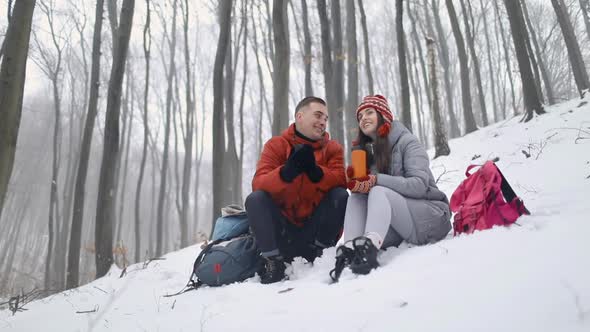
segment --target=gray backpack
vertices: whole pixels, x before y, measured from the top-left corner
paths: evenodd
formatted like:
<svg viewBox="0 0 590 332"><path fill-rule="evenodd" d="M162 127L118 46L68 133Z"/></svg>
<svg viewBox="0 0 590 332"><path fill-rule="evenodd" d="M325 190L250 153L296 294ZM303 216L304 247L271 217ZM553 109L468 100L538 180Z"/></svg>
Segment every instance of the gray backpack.
<svg viewBox="0 0 590 332"><path fill-rule="evenodd" d="M174 294L165 295L165 297L172 297L198 288L203 285L214 286L219 286L242 281L254 276L261 260L254 236L249 231L247 216L243 210L234 209L229 213L225 213L216 221L212 239L201 251L195 260L189 281L184 289Z"/></svg>
<svg viewBox="0 0 590 332"><path fill-rule="evenodd" d="M216 240L210 243L203 249L194 262L193 272L188 285L197 288L203 285L215 286L219 286L242 281L254 276L257 269L260 257L253 234L245 234L228 240L220 239Z"/></svg>

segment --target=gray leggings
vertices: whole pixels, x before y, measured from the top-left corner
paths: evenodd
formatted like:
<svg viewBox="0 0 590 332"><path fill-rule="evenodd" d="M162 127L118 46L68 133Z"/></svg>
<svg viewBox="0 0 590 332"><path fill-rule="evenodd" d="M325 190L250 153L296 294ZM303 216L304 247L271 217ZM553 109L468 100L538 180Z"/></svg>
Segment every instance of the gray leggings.
<svg viewBox="0 0 590 332"><path fill-rule="evenodd" d="M386 187L380 186L374 186L367 195L354 193L348 199L344 223L344 240L347 241L370 232L378 233L383 240L382 247L397 246L404 240L410 243L419 245L437 241L445 237L451 228L449 207L445 202L437 202L407 198Z"/></svg>

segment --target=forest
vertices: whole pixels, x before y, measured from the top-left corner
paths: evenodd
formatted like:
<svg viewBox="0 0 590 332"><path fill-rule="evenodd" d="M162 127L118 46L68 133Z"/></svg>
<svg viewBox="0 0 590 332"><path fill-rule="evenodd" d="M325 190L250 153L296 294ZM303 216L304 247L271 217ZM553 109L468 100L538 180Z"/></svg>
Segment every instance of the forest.
<svg viewBox="0 0 590 332"><path fill-rule="evenodd" d="M328 132L349 151L357 128L355 109L364 95L380 94L388 97L395 117L403 122L436 157L452 154L447 140L464 136L488 125L513 118L525 122L545 113L544 107L585 95L590 85L585 63L590 60L590 0L397 0L393 1L221 0L10 0L0 2L0 187L0 299L32 287L48 295L82 285L105 275L114 263L122 269L133 263L147 261L207 239L221 208L232 203L241 205L251 189L251 180L264 142L287 127L293 120L295 104L304 97L314 95L326 99L330 116Z"/></svg>

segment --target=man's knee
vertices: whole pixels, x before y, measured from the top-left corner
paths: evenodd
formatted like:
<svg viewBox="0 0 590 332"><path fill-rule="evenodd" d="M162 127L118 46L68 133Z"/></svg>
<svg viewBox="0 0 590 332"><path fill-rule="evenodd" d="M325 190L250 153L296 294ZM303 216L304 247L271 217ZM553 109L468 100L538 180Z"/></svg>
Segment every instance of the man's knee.
<svg viewBox="0 0 590 332"><path fill-rule="evenodd" d="M269 193L265 191L259 190L257 190L248 195L248 196L245 201L245 207L247 211L250 208L254 208L262 205L266 205L268 202L272 200L272 199Z"/></svg>
<svg viewBox="0 0 590 332"><path fill-rule="evenodd" d="M341 208L345 210L349 195L346 189L338 187L332 189L327 193L327 197L331 204L334 208Z"/></svg>

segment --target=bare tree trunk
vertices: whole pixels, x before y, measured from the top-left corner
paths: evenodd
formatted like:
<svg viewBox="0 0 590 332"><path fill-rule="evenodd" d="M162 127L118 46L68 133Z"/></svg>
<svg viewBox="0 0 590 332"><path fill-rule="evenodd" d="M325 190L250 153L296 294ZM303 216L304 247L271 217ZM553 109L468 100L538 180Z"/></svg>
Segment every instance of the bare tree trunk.
<svg viewBox="0 0 590 332"><path fill-rule="evenodd" d="M340 1L331 1L331 17L333 33L332 42L334 46L333 67L334 99L335 104L331 108L329 120L333 120L334 126L330 125L330 131L331 137L339 142L345 142L346 138L346 134L344 130L344 79L344 57L342 30L341 16Z"/></svg>
<svg viewBox="0 0 590 332"><path fill-rule="evenodd" d="M492 106L493 122L498 122L498 116L496 110L498 106L496 95L495 87L496 81L494 78L495 74L493 70L493 65L491 51L492 53L492 47L490 42L488 26L487 19L487 14L484 10L484 4L483 0L480 0L480 6L481 6L484 30L484 35L486 44L488 67L488 71L490 84L490 88L492 95Z"/></svg>
<svg viewBox="0 0 590 332"><path fill-rule="evenodd" d="M273 23L274 47L275 49L273 65L273 105L274 110L273 115L272 135L277 136L288 126L289 122L288 96L289 86L290 50L288 25L287 4L288 2L280 0L273 0Z"/></svg>
<svg viewBox="0 0 590 332"><path fill-rule="evenodd" d="M135 220L134 226L135 248L134 262L140 262L141 248L140 244L141 240L140 215L140 210L141 192L147 155L147 148L149 132L148 117L148 102L149 90L150 68L151 33L150 26L150 0L146 0L146 20L143 32L143 46L145 62L145 73L143 107L143 124L144 125L142 155L136 189L134 212Z"/></svg>
<svg viewBox="0 0 590 332"><path fill-rule="evenodd" d="M105 119L105 126L103 156L101 166L96 217L95 237L96 253L96 272L97 278L104 276L108 271L113 262L113 237L112 233L115 203L111 198L117 187L114 171L119 150L119 115L121 99L121 88L124 74L133 17L135 0L123 0L120 19L120 25L118 30L116 56L113 61L108 91L107 107Z"/></svg>
<svg viewBox="0 0 590 332"><path fill-rule="evenodd" d="M447 105L447 109L449 116L450 138L455 138L460 136L461 132L459 127L459 123L456 117L454 109L454 95L452 89L451 75L452 71L449 56L449 52L445 33L441 22L438 4L438 0L433 0L431 1L437 36L439 41L440 49L439 59L442 65L444 72L444 77ZM425 14L428 20L429 15Z"/></svg>
<svg viewBox="0 0 590 332"><path fill-rule="evenodd" d="M544 100L544 96L542 90L541 77L539 68L530 39L528 31L526 31L526 23L523 21L525 32L524 34L527 51L530 61L534 76L535 87L537 90L537 94L542 104Z"/></svg>
<svg viewBox="0 0 590 332"><path fill-rule="evenodd" d="M10 234L10 236L7 240L7 250L3 252L2 258L6 261L5 269L0 278L0 288L4 285L8 288L10 273L14 266L14 261L16 254L17 245L20 243L19 239L23 223L23 220L27 213L26 205L23 205L24 209L23 207L18 213L14 223L15 232ZM8 244L12 243L10 251L8 249ZM12 241L8 241L9 238ZM46 286L46 290L48 289Z"/></svg>
<svg viewBox="0 0 590 332"><path fill-rule="evenodd" d="M589 9L589 5L588 0L579 0L579 4L582 12L587 35L590 40L590 18L588 13Z"/></svg>
<svg viewBox="0 0 590 332"><path fill-rule="evenodd" d="M463 38L459 25L456 13L453 5L452 0L445 0L455 40L456 40L460 65L462 96L462 102L465 124L465 133L467 134L477 130L477 128L472 110L469 71L468 61Z"/></svg>
<svg viewBox="0 0 590 332"><path fill-rule="evenodd" d="M412 26L411 35L414 42L414 46L415 50L414 54L419 63L424 84L424 88L426 91L426 98L429 108L433 107L431 101L429 94L429 86L427 69L426 67L424 54L417 29L416 21L409 0L406 3L407 12ZM421 141L425 144L426 148L429 148L428 136L425 132L425 125L423 117L424 113L424 109L422 99L423 94L421 88L420 79L420 75L418 71L418 66L416 63L416 59L414 59L415 82L417 94L415 97L417 108L418 135ZM425 36L429 33L422 31Z"/></svg>
<svg viewBox="0 0 590 332"><path fill-rule="evenodd" d="M355 138L357 134L358 126L356 115L356 111L359 101L358 64L358 56L356 30L356 22L355 5L354 0L346 0L346 21L347 53L347 58L348 62L347 69L347 88L346 127L348 148L352 147L352 142Z"/></svg>
<svg viewBox="0 0 590 332"><path fill-rule="evenodd" d="M247 2L244 2L242 6L242 16L244 32L243 41L242 47L244 51L243 72L241 92L239 105L240 137L240 144L238 160L239 160L237 176L236 182L239 187L239 192L240 204L242 201L242 187L243 171L244 149L245 142L244 141L244 119L243 115L244 107L245 91L247 79L248 67L248 56L247 48L248 34L248 21Z"/></svg>
<svg viewBox="0 0 590 332"><path fill-rule="evenodd" d="M460 0L460 4L463 12L463 18L468 45L474 69L478 91L478 99L481 112L482 116L482 120L483 126L488 126L489 122L487 112L485 101L485 95L482 83L480 67L478 58L476 53L474 37L471 32L469 22L469 13L465 4L465 0ZM472 19L472 24L475 25L475 23Z"/></svg>
<svg viewBox="0 0 590 332"><path fill-rule="evenodd" d="M426 38L429 66L430 82L432 106L433 126L433 130L435 145L435 154L434 158L441 156L445 156L450 154L450 148L449 148L444 124L440 112L440 108L438 96L438 84L436 68L434 40Z"/></svg>
<svg viewBox="0 0 590 332"><path fill-rule="evenodd" d="M25 79L33 11L35 6L35 0L29 1L19 1L15 3L14 7L10 21L3 44L2 59L0 66L0 117L3 121L0 121L0 216L2 215L3 205L13 167L19 129L22 110L22 104Z"/></svg>
<svg viewBox="0 0 590 332"><path fill-rule="evenodd" d="M78 91L72 88L70 92L69 118L68 157L67 168L65 176L65 185L62 192L63 210L63 216L61 219L61 226L60 239L58 242L58 252L57 254L59 266L59 283L62 288L66 287L66 281L68 250L68 240L70 236L71 227L71 220L73 209L74 194L75 186L75 170L77 169L79 161L79 146L76 144L79 140L81 136L77 136L76 127L82 132L83 124L83 119L81 116L78 124L75 120L75 114L79 107L76 98ZM86 110L88 87L88 78L84 48L83 43L81 45L84 76L82 79L84 83L83 105L82 109ZM78 86L78 81L72 67L72 63L70 60L67 65L71 86Z"/></svg>
<svg viewBox="0 0 590 332"><path fill-rule="evenodd" d="M204 137L205 109L205 99L201 97L201 108L202 112L201 117L201 122L202 126L199 134L198 126L195 126L195 136L198 136L200 133L200 138L197 137L198 152L198 156L195 163L195 191L194 195L195 199L194 210L194 218L195 222L194 227L195 232L198 232L200 223L199 222L199 196L200 192L199 188L200 182L200 171L202 163L202 159L204 150Z"/></svg>
<svg viewBox="0 0 590 332"><path fill-rule="evenodd" d="M414 101L415 106L418 129L415 133L421 143L422 142L427 148L428 143L423 133L421 114L423 110L423 104L421 100L421 91L419 91L418 85L420 85L418 71L418 66L416 63L416 54L417 52L414 44L413 51L414 57L410 52L409 48L406 48L406 56L410 61L408 72L408 79ZM407 41L405 45L408 45Z"/></svg>
<svg viewBox="0 0 590 332"><path fill-rule="evenodd" d="M401 98L401 120L406 127L412 132L411 106L410 101L410 94L408 82L408 72L406 62L406 56L405 35L403 27L403 0L396 0L396 30L399 72L400 76Z"/></svg>
<svg viewBox="0 0 590 332"><path fill-rule="evenodd" d="M581 97L583 97L584 93L590 86L588 75L580 49L575 33L567 13L565 4L564 4L563 0L551 0L551 2L555 12L564 37L572 70L577 87Z"/></svg>
<svg viewBox="0 0 590 332"><path fill-rule="evenodd" d="M371 64L370 52L369 47L369 41L366 17L364 9L363 0L358 0L358 3L361 20L361 24L363 35L364 47L365 61L365 65L367 77L369 92L370 96L374 94L374 85Z"/></svg>
<svg viewBox="0 0 590 332"><path fill-rule="evenodd" d="M336 105L336 94L334 80L334 68L332 60L332 52L330 39L330 27L327 13L326 0L319 0L317 4L320 21L321 31L322 57L322 65L324 76L325 91L329 113L334 109L334 105ZM332 138L336 139L338 133L336 133L338 129L338 121L337 116L329 116L329 126Z"/></svg>
<svg viewBox="0 0 590 332"><path fill-rule="evenodd" d="M237 185L237 173L241 171L238 168L239 161L237 155L234 122L234 97L235 69L237 69L233 64L233 56L231 31L232 27L230 24L230 37L228 40L229 43L226 56L225 71L226 75L225 80L226 85L224 90L225 106L225 128L227 135L227 147L225 150L224 164L223 165L224 169L223 173L230 176L223 177L224 199L226 203L237 203L241 202L241 185ZM239 45L239 37L236 37L237 45ZM236 47L236 59L238 54ZM275 54L280 53L276 49ZM272 63L277 63L277 60Z"/></svg>
<svg viewBox="0 0 590 332"><path fill-rule="evenodd" d="M428 74L428 70L426 65L424 53L417 30L416 19L411 9L409 1L406 1L406 5L408 12L408 18L410 19L412 26L412 30L411 34L417 51L416 57L417 57L420 64L424 86L427 91L427 101L430 107L433 105L428 94L429 88ZM423 31L421 32L425 35L431 35L432 39L434 36L431 25L432 24L428 23L429 27L429 31L427 33ZM415 79L419 82L418 74ZM413 10L415 11L416 6Z"/></svg>
<svg viewBox="0 0 590 332"><path fill-rule="evenodd" d="M59 270L57 262L55 258L60 239L60 222L58 188L58 179L61 161L61 98L59 85L61 85L61 70L63 46L58 43L55 28L54 13L55 11L54 4L41 1L39 4L44 15L46 17L51 37L52 44L55 49L55 54L42 46L35 34L35 41L38 47L41 60L41 68L49 78L52 84L54 118L52 148L52 173L50 181L49 206L48 219L48 245L45 272L45 288L49 289L54 285L56 290L62 287L59 282Z"/></svg>
<svg viewBox="0 0 590 332"><path fill-rule="evenodd" d="M123 128L121 133L122 139L119 149L125 151L118 157L117 169L116 173L118 186L115 197L118 205L118 209L117 218L114 220L116 227L114 235L115 247L122 249L124 245L121 241L122 235L122 230L124 221L123 216L124 208L126 204L125 200L129 151L130 136L132 127L133 109L133 95L130 91L132 83L134 80L128 65L126 69L125 93L122 97L122 107L123 111L121 117L123 121ZM123 173L121 174L121 169Z"/></svg>
<svg viewBox="0 0 590 332"><path fill-rule="evenodd" d="M525 20L531 35L532 43L533 41L534 50L541 76L543 80L547 94L549 104L555 104L555 99L553 89L549 74L546 66L544 62L538 42L537 36L533 26L530 20L526 3L526 0L521 0L522 7ZM539 88L541 86L539 83Z"/></svg>
<svg viewBox="0 0 590 332"><path fill-rule="evenodd" d="M175 64L176 34L177 0L174 0L173 7L172 29L170 33L171 39L169 44L170 54L170 58L167 81L168 85L166 95L166 107L165 126L162 164L158 200L157 214L156 245L156 256L160 257L163 253L164 215L165 208L164 203L166 194L169 162L169 143L170 135L172 98L173 80L176 71Z"/></svg>
<svg viewBox="0 0 590 332"><path fill-rule="evenodd" d="M526 29L522 12L518 1L510 0L504 0L508 15L513 38L513 41L517 57L523 90L525 114L524 122L528 121L533 118L533 113L542 114L545 112L538 96L536 87L534 83L532 71L530 65L529 58L527 53L525 37Z"/></svg>
<svg viewBox="0 0 590 332"><path fill-rule="evenodd" d="M518 109L516 103L514 81L512 74L510 59L510 55L508 43L506 39L504 29L501 18L498 1L492 1L493 5L494 4L496 16L496 21L499 27L502 44L504 51L504 57L506 65L506 68L511 88L512 106L514 115L518 114ZM504 112L504 118L507 116Z"/></svg>
<svg viewBox="0 0 590 332"><path fill-rule="evenodd" d="M256 29L252 29L253 37L252 49L256 59L258 77L259 89L258 87L259 95L259 99L261 112L259 120L259 128L262 128L262 119L263 121L262 113L264 110L270 123L273 123L270 115L268 98L267 99L264 87L264 77L260 58L258 48L258 42L257 33ZM258 135L257 154L255 155L260 155L262 148L262 134ZM254 21L253 16L251 19Z"/></svg>
<svg viewBox="0 0 590 332"><path fill-rule="evenodd" d="M232 0L220 2L219 15L220 32L214 65L213 78L213 149L212 163L213 183L213 192L212 231L215 223L215 218L218 213L225 202L223 195L224 191L222 187L223 181L223 168L225 149L225 135L223 113L223 98L224 94L223 83L223 71L226 54L227 52L231 21L230 23L232 4Z"/></svg>
<svg viewBox="0 0 590 332"><path fill-rule="evenodd" d="M183 167L183 177L181 194L182 198L182 209L180 217L181 249L189 245L188 213L189 209L189 200L192 162L194 121L194 108L195 110L194 94L191 80L192 72L190 58L190 52L188 40L189 14L189 7L188 0L184 0L183 22L184 36L184 50L186 78L185 90L187 110L186 111L186 134L184 143L185 151Z"/></svg>
<svg viewBox="0 0 590 332"><path fill-rule="evenodd" d="M311 67L313 56L311 48L312 44L312 39L309 26L308 17L307 0L301 0L302 10L303 27L304 37L304 54L305 76L305 96L313 96L313 89L311 77Z"/></svg>
<svg viewBox="0 0 590 332"><path fill-rule="evenodd" d="M66 284L67 289L74 288L79 285L79 269L81 236L84 213L85 191L92 137L96 117L100 79L100 58L102 19L104 8L104 0L97 0L95 14L94 34L93 38L92 61L88 107L82 141L80 149L80 157L76 179L73 209L70 240L68 255L68 262Z"/></svg>
<svg viewBox="0 0 590 332"><path fill-rule="evenodd" d="M117 40L116 36L118 36L118 32L117 31L119 23L118 22L117 12L118 12L117 0L107 0L107 9L108 15L111 31L113 37L112 42L112 55L114 56L116 51L117 45Z"/></svg>

